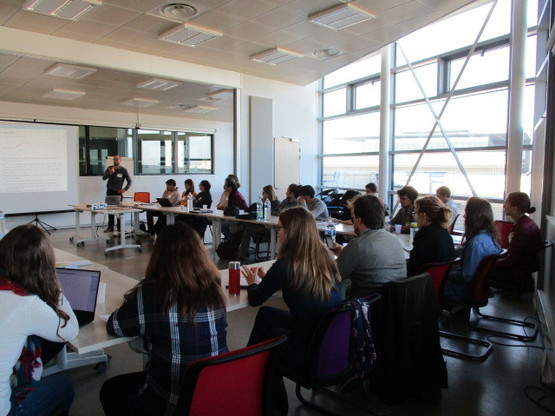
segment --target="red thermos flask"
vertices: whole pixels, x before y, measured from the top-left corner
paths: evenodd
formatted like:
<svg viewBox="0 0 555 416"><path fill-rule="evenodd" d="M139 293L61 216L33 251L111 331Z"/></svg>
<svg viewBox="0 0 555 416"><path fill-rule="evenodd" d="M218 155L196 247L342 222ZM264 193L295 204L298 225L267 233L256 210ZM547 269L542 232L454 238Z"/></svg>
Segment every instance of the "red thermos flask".
<svg viewBox="0 0 555 416"><path fill-rule="evenodd" d="M231 261L228 266L229 272L229 294L236 295L240 295L240 262L236 261Z"/></svg>

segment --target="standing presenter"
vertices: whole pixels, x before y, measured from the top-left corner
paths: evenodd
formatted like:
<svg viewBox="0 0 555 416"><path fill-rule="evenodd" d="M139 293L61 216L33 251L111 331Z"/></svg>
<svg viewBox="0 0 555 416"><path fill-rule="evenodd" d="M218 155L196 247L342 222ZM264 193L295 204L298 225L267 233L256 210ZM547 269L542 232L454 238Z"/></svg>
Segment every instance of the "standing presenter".
<svg viewBox="0 0 555 416"><path fill-rule="evenodd" d="M116 155L113 158L113 165L108 167L107 168L103 176L103 180L108 180L107 185L107 196L115 195L119 195L121 199L124 192L131 188L132 180L126 168L120 165L122 156ZM104 232L110 232L114 231L114 216L109 214L108 227ZM118 219L117 231L120 231L120 223ZM123 188L124 181L127 183Z"/></svg>

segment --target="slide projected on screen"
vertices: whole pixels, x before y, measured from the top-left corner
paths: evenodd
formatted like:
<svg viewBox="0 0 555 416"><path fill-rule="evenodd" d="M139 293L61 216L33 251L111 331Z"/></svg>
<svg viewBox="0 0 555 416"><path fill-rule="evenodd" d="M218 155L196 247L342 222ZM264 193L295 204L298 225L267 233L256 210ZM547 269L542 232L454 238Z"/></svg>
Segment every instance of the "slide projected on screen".
<svg viewBox="0 0 555 416"><path fill-rule="evenodd" d="M67 129L56 126L29 126L19 125L0 128L0 193L43 192L64 192L68 190L68 171L67 166L68 156Z"/></svg>

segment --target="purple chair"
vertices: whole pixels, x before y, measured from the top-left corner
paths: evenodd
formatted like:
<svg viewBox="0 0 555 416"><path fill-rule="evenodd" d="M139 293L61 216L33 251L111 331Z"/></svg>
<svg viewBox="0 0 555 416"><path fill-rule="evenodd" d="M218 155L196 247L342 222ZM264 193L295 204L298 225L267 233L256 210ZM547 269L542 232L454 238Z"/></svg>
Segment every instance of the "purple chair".
<svg viewBox="0 0 555 416"><path fill-rule="evenodd" d="M284 375L296 383L296 396L304 404L326 414L335 415L327 409L319 406L313 402L303 398L301 388L316 389L342 384L352 379L355 374L355 370L350 347L351 341L352 313L353 309L347 301L340 306L332 309L325 314L320 321L316 330L312 337L309 348L305 355L305 364L302 368L295 371L288 369L281 369ZM365 299L368 304L372 303L380 298L381 294L375 294ZM342 397L333 390L327 390L333 394Z"/></svg>

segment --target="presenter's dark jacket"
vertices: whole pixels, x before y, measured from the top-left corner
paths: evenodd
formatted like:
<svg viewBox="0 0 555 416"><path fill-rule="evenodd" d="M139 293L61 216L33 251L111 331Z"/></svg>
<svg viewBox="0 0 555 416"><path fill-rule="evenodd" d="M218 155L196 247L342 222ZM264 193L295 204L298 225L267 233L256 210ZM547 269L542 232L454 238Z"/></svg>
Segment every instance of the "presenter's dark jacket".
<svg viewBox="0 0 555 416"><path fill-rule="evenodd" d="M107 191L111 191L114 192L123 189L126 191L131 187L132 180L126 168L120 166L110 175L107 168L103 176L103 180L108 179L107 186ZM126 182L126 187L123 186L125 180Z"/></svg>

